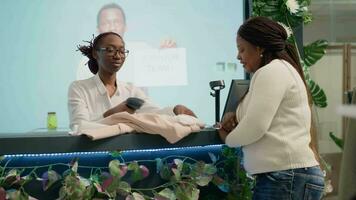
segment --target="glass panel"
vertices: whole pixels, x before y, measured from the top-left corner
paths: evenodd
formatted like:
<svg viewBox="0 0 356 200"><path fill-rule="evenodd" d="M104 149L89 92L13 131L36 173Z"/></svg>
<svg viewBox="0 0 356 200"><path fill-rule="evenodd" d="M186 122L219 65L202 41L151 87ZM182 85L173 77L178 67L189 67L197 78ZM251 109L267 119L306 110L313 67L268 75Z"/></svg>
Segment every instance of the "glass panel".
<svg viewBox="0 0 356 200"><path fill-rule="evenodd" d="M335 115L335 110L336 106L342 104L343 86L343 52L342 47L338 49L328 49L327 52L323 58L313 66L310 69L311 76L314 81L323 89L326 94L328 101L328 106L325 108L316 108L317 112L318 119L319 147L320 153L325 153L340 152L340 150L329 137L329 132L333 132L336 136L341 137L342 135L342 117L338 115Z"/></svg>

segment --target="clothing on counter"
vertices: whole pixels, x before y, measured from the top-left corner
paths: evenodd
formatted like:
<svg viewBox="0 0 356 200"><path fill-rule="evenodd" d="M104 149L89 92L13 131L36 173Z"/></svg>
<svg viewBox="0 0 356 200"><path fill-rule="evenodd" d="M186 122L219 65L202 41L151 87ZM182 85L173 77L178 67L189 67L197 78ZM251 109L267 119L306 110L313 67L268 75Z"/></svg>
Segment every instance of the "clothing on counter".
<svg viewBox="0 0 356 200"><path fill-rule="evenodd" d="M94 140L105 138L135 131L138 132L142 132L152 134L158 134L164 137L168 142L173 143L178 141L193 132L197 132L201 130L204 126L204 124L194 117L187 115L181 114L183 115L171 116L162 114L148 113L140 113L130 114L126 112L122 112L114 114L96 122L86 122L82 124L82 130L78 131Z"/></svg>

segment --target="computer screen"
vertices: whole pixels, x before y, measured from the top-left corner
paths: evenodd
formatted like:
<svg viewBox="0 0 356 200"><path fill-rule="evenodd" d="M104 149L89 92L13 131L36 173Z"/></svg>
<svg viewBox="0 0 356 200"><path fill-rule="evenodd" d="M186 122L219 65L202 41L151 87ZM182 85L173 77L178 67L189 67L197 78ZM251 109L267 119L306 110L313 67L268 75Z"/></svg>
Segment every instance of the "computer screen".
<svg viewBox="0 0 356 200"><path fill-rule="evenodd" d="M247 92L249 87L250 80L234 79L236 80L232 80L231 83L225 106L222 117L222 119L224 115L229 112L236 112L237 107L241 100Z"/></svg>

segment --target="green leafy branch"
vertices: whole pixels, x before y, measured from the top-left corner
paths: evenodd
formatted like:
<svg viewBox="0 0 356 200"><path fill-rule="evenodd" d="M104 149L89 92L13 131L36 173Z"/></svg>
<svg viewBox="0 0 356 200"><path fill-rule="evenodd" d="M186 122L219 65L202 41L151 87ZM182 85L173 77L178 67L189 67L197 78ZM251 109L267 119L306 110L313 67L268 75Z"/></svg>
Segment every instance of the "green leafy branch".
<svg viewBox="0 0 356 200"><path fill-rule="evenodd" d="M329 132L329 136L340 149L343 150L344 144L344 140L343 140L340 138L339 138L332 133L334 132Z"/></svg>
<svg viewBox="0 0 356 200"><path fill-rule="evenodd" d="M299 26L308 24L312 21L312 17L307 7L310 5L310 0L267 0L269 1L261 0L253 0L253 16L264 16L269 17L285 26L292 33L288 39L288 41L295 45L298 51L297 52L301 52L296 42L296 38L294 33L298 28ZM322 108L327 106L327 99L326 95L324 91L316 82L311 79L310 74L310 67L316 63L326 53L326 49L328 45L327 40L318 40L304 46L303 49L304 55L299 55L303 69L304 75L313 100L313 103L317 106Z"/></svg>
<svg viewBox="0 0 356 200"><path fill-rule="evenodd" d="M106 167L80 166L78 159L74 159L70 164L57 163L49 165L22 167L6 167L11 159L2 164L3 156L0 162L0 196L11 197L11 199L29 199L29 196L24 186L32 180L41 181L43 191L47 191L55 185L61 184L59 192L59 199L114 199L121 197L131 200L151 199L160 200L199 200L200 188L213 185L225 195L224 199L241 199L248 200L252 198L251 188L253 187L253 181L242 168L240 164L240 156L236 149L223 146L221 154L221 159L212 153L208 153L212 162L206 163L189 157L173 155L153 160L142 160L138 161L124 162L120 152L112 154L113 158ZM152 173L143 163L155 162L156 172L165 183L151 188L136 188L131 186L132 184L145 179ZM81 174L79 169L90 169L90 173L89 177L85 177ZM69 168L62 173L58 173L55 169L60 166ZM47 169L40 175L36 174L38 169Z"/></svg>

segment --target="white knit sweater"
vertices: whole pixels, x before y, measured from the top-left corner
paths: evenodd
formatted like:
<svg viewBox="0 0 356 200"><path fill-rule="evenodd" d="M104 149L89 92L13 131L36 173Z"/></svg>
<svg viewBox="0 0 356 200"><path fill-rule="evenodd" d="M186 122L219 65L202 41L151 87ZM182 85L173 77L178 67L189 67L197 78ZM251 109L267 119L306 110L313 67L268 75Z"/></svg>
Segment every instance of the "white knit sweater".
<svg viewBox="0 0 356 200"><path fill-rule="evenodd" d="M243 146L244 158L244 168L251 174L255 174L274 171L314 166L318 164L310 147L309 148L310 135L311 116L306 89L303 82L298 73L289 63L283 60L275 59L265 66L257 70L253 76L250 85L249 91L240 105L237 110L237 114L238 126L226 137L226 144L233 147Z"/></svg>

